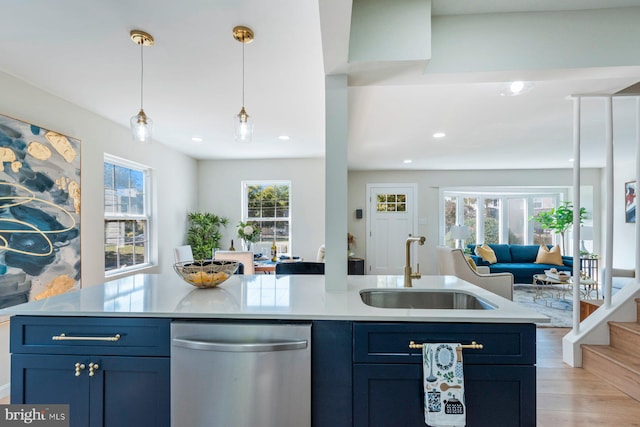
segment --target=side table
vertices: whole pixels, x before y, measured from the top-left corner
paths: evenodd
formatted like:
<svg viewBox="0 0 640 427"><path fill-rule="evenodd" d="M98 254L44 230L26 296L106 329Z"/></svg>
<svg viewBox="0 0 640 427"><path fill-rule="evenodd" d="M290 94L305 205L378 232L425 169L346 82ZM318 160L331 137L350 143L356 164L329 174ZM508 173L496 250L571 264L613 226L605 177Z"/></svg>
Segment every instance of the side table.
<svg viewBox="0 0 640 427"><path fill-rule="evenodd" d="M598 266L599 258L581 257L580 260L580 270L586 273L588 277L595 281L599 280L598 279Z"/></svg>

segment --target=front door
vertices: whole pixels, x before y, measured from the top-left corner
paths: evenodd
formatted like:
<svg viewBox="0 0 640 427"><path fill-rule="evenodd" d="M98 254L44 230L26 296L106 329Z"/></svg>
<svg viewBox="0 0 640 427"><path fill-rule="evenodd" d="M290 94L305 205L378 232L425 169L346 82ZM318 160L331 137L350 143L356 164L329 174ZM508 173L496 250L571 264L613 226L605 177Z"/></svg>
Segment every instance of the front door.
<svg viewBox="0 0 640 427"><path fill-rule="evenodd" d="M402 274L405 261L405 244L407 236L415 234L417 227L415 223L417 205L416 201L417 191L417 184L367 184L367 194L369 198L367 217L367 242L366 257L368 265L366 274L383 275L390 275Z"/></svg>

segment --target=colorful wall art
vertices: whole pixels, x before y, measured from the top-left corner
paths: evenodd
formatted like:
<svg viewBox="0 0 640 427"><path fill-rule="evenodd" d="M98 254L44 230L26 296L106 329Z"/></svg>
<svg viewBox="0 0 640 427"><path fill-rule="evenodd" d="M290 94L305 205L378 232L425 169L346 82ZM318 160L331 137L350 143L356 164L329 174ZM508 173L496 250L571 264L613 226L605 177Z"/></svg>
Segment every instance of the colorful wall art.
<svg viewBox="0 0 640 427"><path fill-rule="evenodd" d="M637 203L636 198L636 181L625 182L625 223L636 223L636 207Z"/></svg>
<svg viewBox="0 0 640 427"><path fill-rule="evenodd" d="M80 287L80 141L0 114L0 308L6 307L70 291Z"/></svg>

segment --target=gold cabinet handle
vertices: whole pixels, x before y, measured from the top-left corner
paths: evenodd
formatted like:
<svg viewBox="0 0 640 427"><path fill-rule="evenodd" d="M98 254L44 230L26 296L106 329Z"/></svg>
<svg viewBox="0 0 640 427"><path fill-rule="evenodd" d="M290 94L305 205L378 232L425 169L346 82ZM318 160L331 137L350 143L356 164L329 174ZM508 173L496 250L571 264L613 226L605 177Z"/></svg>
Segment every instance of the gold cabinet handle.
<svg viewBox="0 0 640 427"><path fill-rule="evenodd" d="M79 336L68 336L64 333L59 334L61 335L53 336L51 340L58 341L104 341L117 342L121 338L121 334L116 334L111 337L101 337Z"/></svg>
<svg viewBox="0 0 640 427"><path fill-rule="evenodd" d="M459 346L463 349L483 349L483 344L475 343L477 342L473 340L471 344L463 345ZM410 341L409 346L409 348L415 349L419 349L423 348L423 344L417 344L413 341Z"/></svg>
<svg viewBox="0 0 640 427"><path fill-rule="evenodd" d="M75 376L77 376L77 377L81 375L81 372L84 368L85 370L85 364L79 363L75 363Z"/></svg>
<svg viewBox="0 0 640 427"><path fill-rule="evenodd" d="M96 371L99 369L99 364L93 362L89 364L89 376L94 376Z"/></svg>

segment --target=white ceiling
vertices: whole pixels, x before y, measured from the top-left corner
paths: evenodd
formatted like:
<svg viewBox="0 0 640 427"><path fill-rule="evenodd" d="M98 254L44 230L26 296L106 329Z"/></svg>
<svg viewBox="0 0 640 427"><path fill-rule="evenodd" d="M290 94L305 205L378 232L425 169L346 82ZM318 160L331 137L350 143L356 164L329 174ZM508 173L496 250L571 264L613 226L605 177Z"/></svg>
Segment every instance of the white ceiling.
<svg viewBox="0 0 640 427"><path fill-rule="evenodd" d="M323 47L321 33L348 34L348 18L321 23L318 0L184 0L179 2L78 0L3 0L3 23L0 27L0 70L125 126L139 108L140 50L129 40L129 30L140 29L153 34L156 44L144 50L145 82L144 110L155 122L153 139L199 159L230 158L284 158L319 157L324 155L324 58L330 56L329 47ZM427 76L411 67L383 79L361 70L350 77L349 102L349 167L355 169L478 169L570 167L573 107L568 95L587 93L613 93L640 80L640 63L625 67L577 68L569 70L518 70L536 85L529 93L516 97L500 97L500 90L511 74L486 73ZM433 0L432 16L540 11L559 11L602 8L602 0ZM248 145L233 142L232 116L241 108L241 45L232 38L232 27L245 24L255 31L255 41L246 46L245 106L255 123L254 141ZM602 103L598 99L583 102L584 166L598 167L604 164ZM635 100L628 98L614 100L617 149L633 154ZM640 7L640 0L607 0L606 7ZM430 134L443 129L448 137L435 141ZM290 141L278 140L279 135L290 135ZM192 142L194 136L202 137L204 142ZM406 166L402 160L411 158L414 162Z"/></svg>

